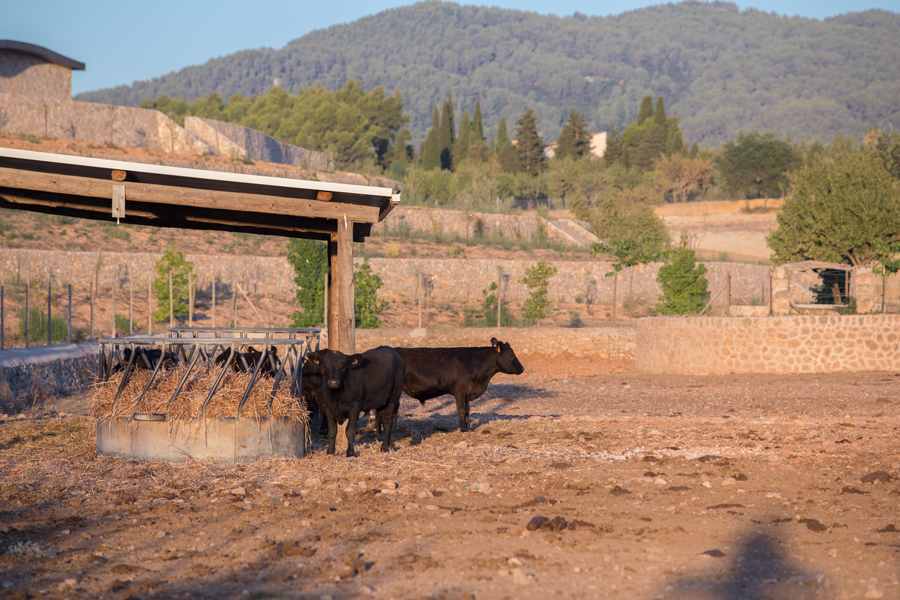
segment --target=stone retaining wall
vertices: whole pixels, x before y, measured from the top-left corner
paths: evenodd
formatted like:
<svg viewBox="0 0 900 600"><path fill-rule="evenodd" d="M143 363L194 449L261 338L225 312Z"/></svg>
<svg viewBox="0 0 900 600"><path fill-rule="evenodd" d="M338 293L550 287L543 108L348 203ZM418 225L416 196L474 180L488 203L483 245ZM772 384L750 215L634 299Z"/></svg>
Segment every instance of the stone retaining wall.
<svg viewBox="0 0 900 600"><path fill-rule="evenodd" d="M701 375L741 373L811 373L900 370L900 315L833 316L796 316L761 318L678 317L640 319L637 324L636 353L636 366L641 372Z"/></svg>
<svg viewBox="0 0 900 600"><path fill-rule="evenodd" d="M0 413L18 413L36 407L49 398L68 395L87 389L95 381L97 362L97 345L89 345L9 350L0 353Z"/></svg>

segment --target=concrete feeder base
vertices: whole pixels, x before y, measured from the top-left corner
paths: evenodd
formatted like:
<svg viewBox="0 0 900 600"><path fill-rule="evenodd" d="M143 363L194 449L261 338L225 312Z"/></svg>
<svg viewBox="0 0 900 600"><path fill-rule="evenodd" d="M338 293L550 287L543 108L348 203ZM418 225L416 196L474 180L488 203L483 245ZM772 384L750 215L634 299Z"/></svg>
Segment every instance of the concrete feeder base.
<svg viewBox="0 0 900 600"><path fill-rule="evenodd" d="M293 458L304 456L307 449L304 423L286 419L222 418L195 419L190 421L166 421L164 415L141 415L136 418L128 417L97 421L96 439L98 454L131 458L175 461L196 460L213 460L231 462L246 462L269 457Z"/></svg>

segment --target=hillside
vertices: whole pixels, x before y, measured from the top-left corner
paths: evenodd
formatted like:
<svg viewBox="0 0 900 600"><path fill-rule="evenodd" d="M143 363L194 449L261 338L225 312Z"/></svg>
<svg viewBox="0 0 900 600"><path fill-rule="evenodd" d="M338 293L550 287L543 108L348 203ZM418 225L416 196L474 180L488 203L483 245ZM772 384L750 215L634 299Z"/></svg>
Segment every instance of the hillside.
<svg viewBox="0 0 900 600"><path fill-rule="evenodd" d="M568 109L582 110L596 129L621 128L631 117L645 94L665 95L670 113L681 117L687 141L716 146L742 130L772 131L799 140L827 140L838 134L859 136L872 126L900 128L900 15L883 11L853 13L821 21L739 9L733 4L688 2L651 7L611 17L589 17L578 14L563 18L519 11L435 2L426 2L382 12L347 24L312 32L281 48L242 51L148 81L82 94L79 99L132 105L163 95L191 99L212 93L258 95L278 80L291 91L316 83L332 88L356 78L367 88L378 86L401 91L418 140L430 122L431 106L451 93L467 109L479 98L490 130L501 116L513 119L528 105L538 110L543 136L555 138Z"/></svg>

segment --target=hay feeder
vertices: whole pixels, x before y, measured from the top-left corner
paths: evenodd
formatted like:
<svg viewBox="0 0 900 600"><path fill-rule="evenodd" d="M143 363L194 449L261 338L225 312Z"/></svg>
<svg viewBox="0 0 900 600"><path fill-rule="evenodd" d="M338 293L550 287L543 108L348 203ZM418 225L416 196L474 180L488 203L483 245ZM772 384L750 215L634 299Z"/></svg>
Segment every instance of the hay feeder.
<svg viewBox="0 0 900 600"><path fill-rule="evenodd" d="M97 453L132 458L176 461L203 459L242 463L265 457L303 457L309 446L308 414L301 398L302 363L307 353L319 348L319 329L307 328L173 328L166 337L101 338L98 360L99 381L93 392L93 410L97 420Z"/></svg>

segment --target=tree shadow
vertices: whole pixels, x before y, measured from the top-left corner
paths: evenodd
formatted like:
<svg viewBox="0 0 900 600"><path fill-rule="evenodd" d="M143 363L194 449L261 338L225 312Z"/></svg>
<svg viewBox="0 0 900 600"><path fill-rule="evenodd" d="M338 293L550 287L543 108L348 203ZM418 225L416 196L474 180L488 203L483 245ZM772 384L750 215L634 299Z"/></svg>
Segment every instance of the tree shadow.
<svg viewBox="0 0 900 600"><path fill-rule="evenodd" d="M829 598L834 595L823 586L825 578L823 573L810 571L792 560L785 549L786 545L776 531L766 528L754 528L739 537L735 545L735 551L725 572L710 570L707 574L684 577L667 584L661 596L667 598L717 600L758 600L780 598L787 598L800 600L808 598ZM711 549L704 552L714 560L721 560L727 556L718 549Z"/></svg>

